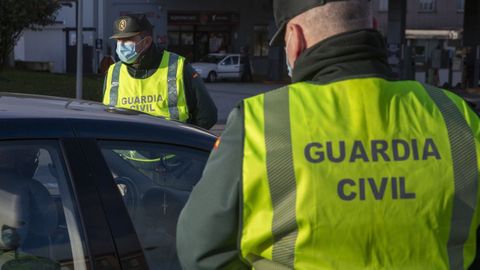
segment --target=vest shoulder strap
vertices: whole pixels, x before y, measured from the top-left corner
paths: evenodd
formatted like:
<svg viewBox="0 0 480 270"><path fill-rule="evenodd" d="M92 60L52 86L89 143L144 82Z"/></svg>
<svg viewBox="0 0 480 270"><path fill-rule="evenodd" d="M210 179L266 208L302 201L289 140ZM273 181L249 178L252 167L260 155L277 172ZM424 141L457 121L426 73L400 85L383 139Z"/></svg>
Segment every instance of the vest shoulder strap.
<svg viewBox="0 0 480 270"><path fill-rule="evenodd" d="M119 85L120 69L122 65L121 61L115 63L112 72L111 82L110 95L110 105L112 106L116 106L118 102L118 91Z"/></svg>
<svg viewBox="0 0 480 270"><path fill-rule="evenodd" d="M455 191L452 211L450 233L448 243L448 253L450 269L463 269L464 261L464 246L469 237L471 224L473 222L477 201L478 173L476 148L475 139L472 130L456 105L447 95L444 90L425 84L424 87L442 114L447 129L450 145L453 164L454 182Z"/></svg>

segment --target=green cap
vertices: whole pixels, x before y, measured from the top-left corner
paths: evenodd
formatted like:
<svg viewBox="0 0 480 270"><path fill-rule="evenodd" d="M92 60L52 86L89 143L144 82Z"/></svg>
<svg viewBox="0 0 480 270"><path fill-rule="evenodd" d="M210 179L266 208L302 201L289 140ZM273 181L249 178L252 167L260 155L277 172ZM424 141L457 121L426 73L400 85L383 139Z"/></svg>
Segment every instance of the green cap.
<svg viewBox="0 0 480 270"><path fill-rule="evenodd" d="M132 37L137 35L145 31L150 31L154 28L144 14L128 14L130 15L121 16L114 22L113 27L114 31L114 35L110 37L111 39L126 38Z"/></svg>
<svg viewBox="0 0 480 270"><path fill-rule="evenodd" d="M270 46L274 46L279 45L283 43L283 39L285 34L286 26L291 19L309 10L318 6L324 5L329 2L342 1L347 1L345 0L273 0L273 11L277 28L277 30L271 39Z"/></svg>

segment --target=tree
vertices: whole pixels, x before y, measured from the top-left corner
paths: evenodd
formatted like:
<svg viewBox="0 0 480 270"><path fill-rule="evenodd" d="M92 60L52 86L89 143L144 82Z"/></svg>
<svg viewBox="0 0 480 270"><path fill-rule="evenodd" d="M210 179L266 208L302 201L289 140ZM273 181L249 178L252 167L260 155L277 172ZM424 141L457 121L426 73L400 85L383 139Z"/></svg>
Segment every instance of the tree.
<svg viewBox="0 0 480 270"><path fill-rule="evenodd" d="M40 30L44 26L54 23L55 19L56 11L60 8L60 4L58 0L1 0L0 9L0 70L4 67L10 54L24 29Z"/></svg>

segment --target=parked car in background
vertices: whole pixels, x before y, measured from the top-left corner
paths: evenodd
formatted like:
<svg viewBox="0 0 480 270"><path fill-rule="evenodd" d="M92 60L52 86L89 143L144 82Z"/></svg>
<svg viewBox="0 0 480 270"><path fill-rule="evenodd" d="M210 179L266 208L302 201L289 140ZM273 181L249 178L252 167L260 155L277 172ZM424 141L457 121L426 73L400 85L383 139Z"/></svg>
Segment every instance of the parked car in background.
<svg viewBox="0 0 480 270"><path fill-rule="evenodd" d="M174 121L169 121L138 112L109 107L93 102L26 95L0 93L0 205L0 269L81 269L180 269L175 246L175 235L177 219L193 187L200 178L210 151L216 138L206 131Z"/></svg>
<svg viewBox="0 0 480 270"><path fill-rule="evenodd" d="M192 63L193 68L197 71L202 78L210 82L214 82L221 79L242 79L243 72L246 68L244 66L246 62L244 57L239 54L209 54L197 62Z"/></svg>

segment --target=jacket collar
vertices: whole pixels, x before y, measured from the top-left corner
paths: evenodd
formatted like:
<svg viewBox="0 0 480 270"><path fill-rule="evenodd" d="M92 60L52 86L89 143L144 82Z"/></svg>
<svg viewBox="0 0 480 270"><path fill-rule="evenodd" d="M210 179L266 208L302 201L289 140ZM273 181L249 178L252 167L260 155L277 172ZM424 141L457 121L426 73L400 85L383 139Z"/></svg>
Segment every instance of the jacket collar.
<svg viewBox="0 0 480 270"><path fill-rule="evenodd" d="M348 78L363 77L382 77L386 79L393 80L396 78L387 61L385 44L383 36L377 31L372 29L362 29L333 36L320 42L302 53L295 63L292 82L309 81L314 81L322 83L326 83L340 80Z"/></svg>

